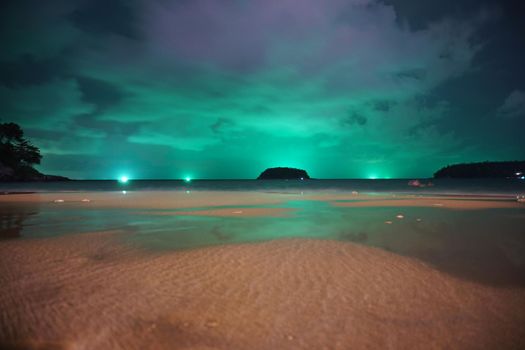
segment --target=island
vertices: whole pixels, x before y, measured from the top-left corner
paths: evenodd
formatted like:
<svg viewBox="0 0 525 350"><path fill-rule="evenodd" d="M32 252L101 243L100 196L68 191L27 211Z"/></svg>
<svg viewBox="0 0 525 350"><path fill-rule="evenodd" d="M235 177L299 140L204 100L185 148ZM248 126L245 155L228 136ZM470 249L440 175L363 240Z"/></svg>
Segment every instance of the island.
<svg viewBox="0 0 525 350"><path fill-rule="evenodd" d="M36 164L40 164L42 157L40 150L24 137L24 132L18 124L14 123L0 123L0 181L64 181L69 179L63 176L47 175L41 173L33 167Z"/></svg>
<svg viewBox="0 0 525 350"><path fill-rule="evenodd" d="M273 168L269 168L265 170L259 175L258 180L265 179L300 179L298 180L310 179L309 175L305 170L301 169L286 167L275 167Z"/></svg>
<svg viewBox="0 0 525 350"><path fill-rule="evenodd" d="M487 162L468 163L449 165L439 170L434 174L434 178L506 178L525 179L525 161L507 161L493 162L485 161Z"/></svg>

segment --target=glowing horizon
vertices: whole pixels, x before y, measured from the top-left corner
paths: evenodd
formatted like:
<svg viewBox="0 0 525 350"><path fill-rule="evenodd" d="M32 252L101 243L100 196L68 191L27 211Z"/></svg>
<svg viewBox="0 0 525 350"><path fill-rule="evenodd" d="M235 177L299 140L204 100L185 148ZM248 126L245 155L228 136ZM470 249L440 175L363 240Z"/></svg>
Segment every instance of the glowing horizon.
<svg viewBox="0 0 525 350"><path fill-rule="evenodd" d="M523 133L525 129L524 42L515 32L523 26L510 5L488 1L420 4L396 0L323 1L311 0L293 1L265 0L218 2L205 0L179 1L138 0L126 4L73 0L62 6L29 0L6 7L0 63L0 99L3 121L17 122L44 156L39 171L81 179L113 178L123 170L137 178L186 178L185 171L192 171L192 178L255 178L266 168L284 166L306 169L313 178L399 178L428 177L445 165L458 163L525 159Z"/></svg>

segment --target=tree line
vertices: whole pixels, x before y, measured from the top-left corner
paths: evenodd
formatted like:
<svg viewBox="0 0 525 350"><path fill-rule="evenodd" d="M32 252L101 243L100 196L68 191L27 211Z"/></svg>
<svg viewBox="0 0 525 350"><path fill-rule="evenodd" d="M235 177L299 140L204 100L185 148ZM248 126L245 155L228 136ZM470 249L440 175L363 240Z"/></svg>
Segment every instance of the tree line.
<svg viewBox="0 0 525 350"><path fill-rule="evenodd" d="M511 161L491 162L487 161L485 162L456 164L454 165L449 165L437 171L434 175L435 178L520 178L525 175L525 161Z"/></svg>
<svg viewBox="0 0 525 350"><path fill-rule="evenodd" d="M24 132L18 124L14 123L0 123L0 161L6 166L16 170L21 167L30 167L36 164L40 164L42 157L40 150L24 137Z"/></svg>
<svg viewBox="0 0 525 350"><path fill-rule="evenodd" d="M5 181L50 180L58 177L49 176L39 173L33 166L40 163L42 156L39 149L24 137L24 133L21 127L15 123L7 122L9 123L0 123L0 180Z"/></svg>

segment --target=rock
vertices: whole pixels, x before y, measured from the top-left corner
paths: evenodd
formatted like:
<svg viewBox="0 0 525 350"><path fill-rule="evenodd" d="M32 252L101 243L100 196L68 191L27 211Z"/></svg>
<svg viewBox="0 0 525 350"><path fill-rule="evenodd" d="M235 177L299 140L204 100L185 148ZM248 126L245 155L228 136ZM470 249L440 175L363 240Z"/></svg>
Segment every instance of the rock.
<svg viewBox="0 0 525 350"><path fill-rule="evenodd" d="M430 181L426 183L426 184L422 182L417 179L415 180L410 180L408 183L409 186L416 187L424 188L425 187L431 187L435 185Z"/></svg>
<svg viewBox="0 0 525 350"><path fill-rule="evenodd" d="M55 175L42 175L44 176L36 181L69 181L72 179L67 178L67 177Z"/></svg>
<svg viewBox="0 0 525 350"><path fill-rule="evenodd" d="M299 180L310 179L308 173L304 170L295 168L283 167L276 167L274 168L269 168L262 172L257 179L297 179Z"/></svg>
<svg viewBox="0 0 525 350"><path fill-rule="evenodd" d="M28 166L20 166L15 169L10 167L6 166L0 162L0 181L10 182L27 181L67 181L71 179L65 177L52 175L46 175L41 173L37 170L32 167Z"/></svg>
<svg viewBox="0 0 525 350"><path fill-rule="evenodd" d="M409 186L418 187L422 186L420 181L416 179L417 180L410 180L408 183Z"/></svg>

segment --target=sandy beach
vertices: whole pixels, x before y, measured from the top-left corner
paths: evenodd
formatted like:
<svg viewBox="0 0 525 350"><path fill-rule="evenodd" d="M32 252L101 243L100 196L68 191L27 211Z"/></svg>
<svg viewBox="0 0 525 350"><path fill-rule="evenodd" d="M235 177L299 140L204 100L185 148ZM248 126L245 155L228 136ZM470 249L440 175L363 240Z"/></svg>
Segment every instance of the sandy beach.
<svg viewBox="0 0 525 350"><path fill-rule="evenodd" d="M34 238L7 239L0 242L0 347L10 349L403 349L516 349L525 347L525 288L518 284L499 285L462 278L421 259L350 241L301 237L293 237L249 243L233 243L179 250L153 249L130 237L138 233L124 230L103 231ZM301 213L284 205L292 197L311 202L320 201L340 210L394 207L400 211L413 207L444 211L442 207L434 208L432 204L439 203L449 211L514 208L513 215L523 215L523 205L504 199L398 198L345 194L220 193L142 193L119 195L115 193L61 193L0 196L2 208L11 205L66 206L105 209L111 208L156 209L160 218L174 213L178 216L230 217L248 220L271 218L276 222ZM379 223L402 239L404 227ZM408 216L400 222L408 222Z"/></svg>
<svg viewBox="0 0 525 350"><path fill-rule="evenodd" d="M410 0L72 0L6 0L0 7L0 350L525 350L525 0L466 0L432 1Z"/></svg>

